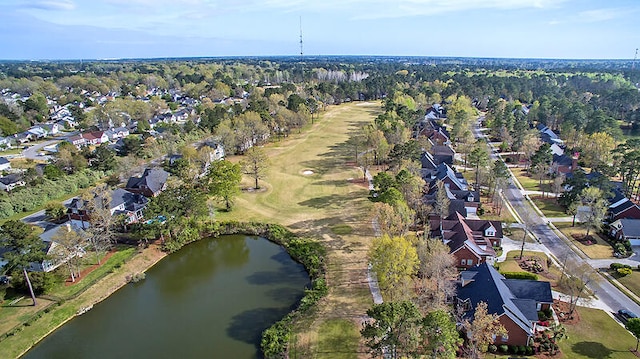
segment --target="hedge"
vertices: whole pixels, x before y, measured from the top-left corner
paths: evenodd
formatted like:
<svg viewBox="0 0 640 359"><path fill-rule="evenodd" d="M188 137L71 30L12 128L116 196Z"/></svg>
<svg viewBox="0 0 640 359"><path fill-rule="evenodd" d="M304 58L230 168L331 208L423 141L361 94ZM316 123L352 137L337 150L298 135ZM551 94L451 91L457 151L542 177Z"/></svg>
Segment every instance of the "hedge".
<svg viewBox="0 0 640 359"><path fill-rule="evenodd" d="M501 273L505 278L510 279L519 279L534 280L538 280L538 275L534 274L535 273L523 272L501 272Z"/></svg>

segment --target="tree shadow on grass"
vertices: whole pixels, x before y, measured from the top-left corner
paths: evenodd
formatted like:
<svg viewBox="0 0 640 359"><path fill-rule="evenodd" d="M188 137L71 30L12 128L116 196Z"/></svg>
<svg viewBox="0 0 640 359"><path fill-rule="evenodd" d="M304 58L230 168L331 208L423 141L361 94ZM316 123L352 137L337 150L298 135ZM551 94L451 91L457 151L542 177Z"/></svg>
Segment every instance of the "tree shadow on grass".
<svg viewBox="0 0 640 359"><path fill-rule="evenodd" d="M615 351L605 346L601 343L595 342L590 342L582 341L584 342L579 342L572 345L572 351L576 353L584 356L590 358L598 359L611 358L611 356Z"/></svg>
<svg viewBox="0 0 640 359"><path fill-rule="evenodd" d="M362 198L362 194L355 191L353 191L345 195L329 195L316 197L305 200L298 203L300 205L318 209L339 209L344 207L345 203L349 203L351 201Z"/></svg>

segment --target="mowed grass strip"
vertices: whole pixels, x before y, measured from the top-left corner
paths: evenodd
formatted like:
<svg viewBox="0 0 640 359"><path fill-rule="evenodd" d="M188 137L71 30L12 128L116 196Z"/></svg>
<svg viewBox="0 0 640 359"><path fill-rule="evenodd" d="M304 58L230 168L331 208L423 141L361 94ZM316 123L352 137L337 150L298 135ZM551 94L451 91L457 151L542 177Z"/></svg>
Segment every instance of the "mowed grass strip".
<svg viewBox="0 0 640 359"><path fill-rule="evenodd" d="M550 218L559 217L565 217L569 215L565 213L564 207L558 204L556 199L552 197L544 198L538 195L530 195L530 198L545 216Z"/></svg>
<svg viewBox="0 0 640 359"><path fill-rule="evenodd" d="M370 241L373 235L369 215L371 203L367 198L369 189L361 181L363 172L354 166L355 157L354 148L347 145L347 140L381 113L380 102L346 104L332 107L304 132L264 147L271 163L264 180L260 182L261 190L250 190L251 183L247 177L243 182L244 190L237 198L232 212L219 212L216 217L221 220L260 221L283 224L300 235L320 240L327 249L327 279L330 294L322 300L314 314L302 319L295 325L290 354L290 358L333 357L321 353L326 349L327 337L351 337L355 344L360 338L352 337L353 329L346 325L336 325L333 321L342 320L357 324L373 303L367 281L367 257ZM235 157L231 161L240 161L242 157Z"/></svg>
<svg viewBox="0 0 640 359"><path fill-rule="evenodd" d="M636 341L634 337L604 311L597 309L578 307L577 309L581 318L580 322L574 325L565 325L567 332L568 338L559 343L564 358L581 359L605 358L628 359L638 358L628 349L635 349Z"/></svg>
<svg viewBox="0 0 640 359"><path fill-rule="evenodd" d="M357 358L358 346L360 335L359 331L355 324L349 320L339 319L333 319L325 322L320 326L318 335L319 339L317 358L338 359L346 359Z"/></svg>
<svg viewBox="0 0 640 359"><path fill-rule="evenodd" d="M617 281L637 296L640 296L640 271L636 268L632 268L633 270L632 274L622 277L615 277Z"/></svg>

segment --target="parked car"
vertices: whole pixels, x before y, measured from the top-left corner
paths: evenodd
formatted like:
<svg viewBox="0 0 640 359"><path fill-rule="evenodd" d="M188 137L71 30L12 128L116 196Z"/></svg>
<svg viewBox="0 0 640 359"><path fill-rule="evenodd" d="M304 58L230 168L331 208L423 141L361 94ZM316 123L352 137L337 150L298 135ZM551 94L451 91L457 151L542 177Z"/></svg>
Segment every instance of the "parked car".
<svg viewBox="0 0 640 359"><path fill-rule="evenodd" d="M621 322L626 324L626 322L630 319L634 318L638 318L638 316L634 313L626 309L621 309L617 312L617 316L621 321Z"/></svg>

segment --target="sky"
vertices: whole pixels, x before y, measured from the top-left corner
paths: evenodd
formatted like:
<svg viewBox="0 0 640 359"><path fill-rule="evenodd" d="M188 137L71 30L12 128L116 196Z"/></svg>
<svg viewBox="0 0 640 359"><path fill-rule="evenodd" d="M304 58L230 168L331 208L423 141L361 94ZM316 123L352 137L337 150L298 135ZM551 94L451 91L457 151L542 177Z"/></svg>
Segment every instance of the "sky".
<svg viewBox="0 0 640 359"><path fill-rule="evenodd" d="M300 29L302 29L304 56L349 55L528 58L589 59L633 59L640 42L640 1L634 0L284 0L0 0L0 60L90 59L243 56L300 56Z"/></svg>

